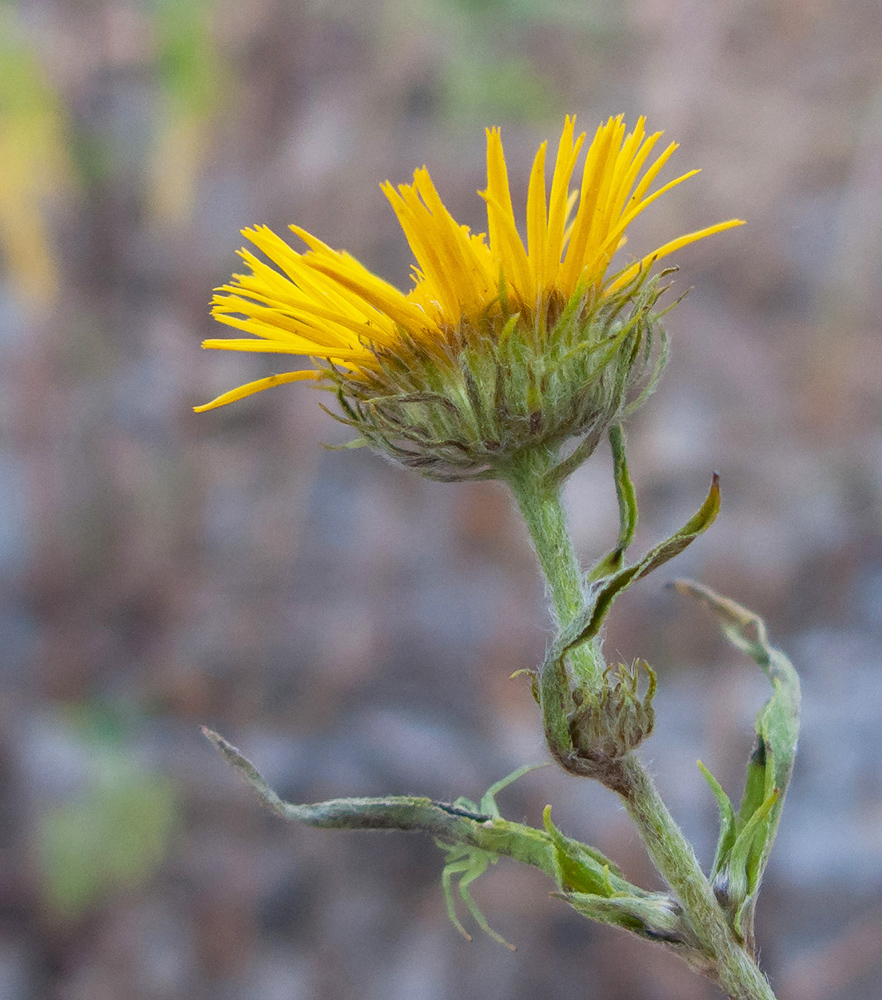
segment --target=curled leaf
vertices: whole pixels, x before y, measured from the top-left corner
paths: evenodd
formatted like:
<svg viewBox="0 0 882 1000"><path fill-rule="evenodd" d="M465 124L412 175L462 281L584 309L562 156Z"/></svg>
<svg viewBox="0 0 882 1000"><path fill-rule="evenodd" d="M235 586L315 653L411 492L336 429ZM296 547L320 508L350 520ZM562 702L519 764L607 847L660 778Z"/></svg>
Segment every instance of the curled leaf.
<svg viewBox="0 0 882 1000"><path fill-rule="evenodd" d="M715 866L718 882L723 889L734 928L750 946L753 938L753 915L761 881L777 831L793 766L799 730L800 686L797 672L787 657L769 643L765 623L759 616L733 601L700 584L686 580L678 580L671 585L678 593L696 598L716 615L726 639L759 665L771 683L773 693L755 718L756 743L748 765L744 794L734 823L736 836L724 857L718 856L723 843L722 833Z"/></svg>
<svg viewBox="0 0 882 1000"><path fill-rule="evenodd" d="M567 632L563 640L562 655L574 647L595 637L598 633L615 598L637 581L685 550L696 538L711 526L719 512L721 499L718 474L714 473L711 486L705 501L696 513L681 529L652 549L636 564L626 567L598 582L587 609Z"/></svg>

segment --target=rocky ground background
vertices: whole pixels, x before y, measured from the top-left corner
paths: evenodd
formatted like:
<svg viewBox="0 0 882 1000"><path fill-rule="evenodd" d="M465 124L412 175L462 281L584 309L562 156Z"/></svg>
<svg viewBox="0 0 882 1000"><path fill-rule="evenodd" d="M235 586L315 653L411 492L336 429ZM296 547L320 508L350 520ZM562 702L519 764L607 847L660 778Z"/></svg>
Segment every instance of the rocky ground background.
<svg viewBox="0 0 882 1000"><path fill-rule="evenodd" d="M677 289L695 288L669 320L674 356L660 390L630 424L631 465L641 501L640 548L683 523L719 469L725 498L720 521L666 575L692 575L760 611L804 677L804 730L794 784L758 913L762 959L781 1000L862 1000L877 996L882 969L882 290L882 25L876 0L621 0L419 0L7 0L0 8L0 879L0 996L14 1000L442 1000L481 997L485 1000L704 1000L718 994L659 950L586 922L549 894L546 879L504 860L474 887L491 925L520 947L514 956L478 931L471 946L447 922L440 886L441 854L427 838L332 833L289 827L261 810L198 734L206 722L240 745L292 800L391 793L478 798L492 781L545 754L535 709L515 670L537 664L550 634L540 581L521 523L497 485L432 485L365 453L322 450L347 438L305 386L285 386L228 409L195 417L191 406L274 368L261 356L200 354L210 291L234 269L243 225L298 223L403 286L411 256L377 183L407 180L425 162L453 214L482 230L483 127L501 124L518 204L534 149L574 111L584 129L619 111L683 142L675 163L705 172L657 203L631 235L635 252L734 214L750 223L678 254ZM716 837L716 807L693 762L700 756L736 796L765 684L758 670L724 646L709 618L663 588L665 569L622 598L609 619L608 653L647 657L659 672L658 730L644 750L677 817L708 860ZM537 823L548 801L561 828L613 855L635 881L653 878L624 814L611 794L545 769L527 776L500 796L504 814ZM599 453L566 488L578 546L586 559L607 547L617 524L608 457Z"/></svg>

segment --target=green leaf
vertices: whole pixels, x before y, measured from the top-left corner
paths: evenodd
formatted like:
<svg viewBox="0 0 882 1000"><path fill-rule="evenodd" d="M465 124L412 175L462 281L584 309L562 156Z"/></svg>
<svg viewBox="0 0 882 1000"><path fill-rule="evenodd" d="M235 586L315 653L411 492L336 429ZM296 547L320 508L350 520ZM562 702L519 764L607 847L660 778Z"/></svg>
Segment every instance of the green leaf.
<svg viewBox="0 0 882 1000"><path fill-rule="evenodd" d="M770 790L767 790L771 779L774 788L774 771L769 766L770 749L766 745L764 740L759 734L747 765L745 781L745 788L736 821L739 829L750 820L756 811L768 796Z"/></svg>
<svg viewBox="0 0 882 1000"><path fill-rule="evenodd" d="M677 555L684 550L713 523L720 509L719 475L714 473L710 490L703 504L693 517L678 531L647 553L640 562L619 571L599 582L594 592L593 599L584 613L578 617L574 625L566 631L556 655L561 657L574 647L595 637L598 633L615 598L634 583Z"/></svg>
<svg viewBox="0 0 882 1000"><path fill-rule="evenodd" d="M442 882L450 918L460 931L468 936L456 913L453 892L455 878L460 896L478 925L497 941L507 944L489 925L469 893L469 886L501 855L545 871L564 890L558 895L586 917L632 931L641 937L675 946L680 956L700 969L706 967L706 957L682 916L680 904L668 894L646 891L628 881L610 859L590 846L566 837L552 824L549 805L544 811L544 831L499 818L492 797L527 769L521 768L492 786L475 812L465 799L451 805L421 797L402 796L338 799L312 804L295 804L282 801L251 763L233 745L213 731L203 728L204 735L255 791L265 805L282 818L321 828L418 831L430 834L447 856Z"/></svg>
<svg viewBox="0 0 882 1000"><path fill-rule="evenodd" d="M620 528L616 546L597 563L589 575L588 580L594 581L618 572L622 568L624 553L633 540L638 518L638 510L635 490L629 474L626 458L624 433L621 425L615 425L608 430L614 463L614 478L620 518Z"/></svg>
<svg viewBox="0 0 882 1000"><path fill-rule="evenodd" d="M716 877L728 857L736 836L736 821L734 812L730 799L707 767L699 760L697 765L701 773L706 780L717 801L720 815L720 831L712 869L712 879Z"/></svg>
<svg viewBox="0 0 882 1000"><path fill-rule="evenodd" d="M728 905L734 912L734 926L737 933L743 935L743 916L757 890L760 871L760 861L768 834L770 814L778 798L778 792L774 791L769 797L755 812L738 835L731 851L728 866Z"/></svg>
<svg viewBox="0 0 882 1000"><path fill-rule="evenodd" d="M555 870L558 883L565 892L572 891L607 897L623 892L636 895L646 895L646 893L626 880L617 866L600 852L578 841L572 840L561 833L551 820L551 805L544 809L543 818L545 829L553 844Z"/></svg>
<svg viewBox="0 0 882 1000"><path fill-rule="evenodd" d="M362 437L340 444L332 444L322 443L320 446L329 451L339 451L356 449L364 447L370 444L367 438Z"/></svg>
<svg viewBox="0 0 882 1000"><path fill-rule="evenodd" d="M724 635L735 647L749 655L762 669L772 685L772 695L758 713L755 725L757 740L748 765L744 794L736 819L737 839L732 849L729 865L729 892L736 930L748 939L752 938L753 912L762 877L778 827L793 766L799 730L800 686L797 673L787 657L769 643L765 624L759 616L733 601L695 582L680 579L672 585L677 592L698 599L718 617Z"/></svg>

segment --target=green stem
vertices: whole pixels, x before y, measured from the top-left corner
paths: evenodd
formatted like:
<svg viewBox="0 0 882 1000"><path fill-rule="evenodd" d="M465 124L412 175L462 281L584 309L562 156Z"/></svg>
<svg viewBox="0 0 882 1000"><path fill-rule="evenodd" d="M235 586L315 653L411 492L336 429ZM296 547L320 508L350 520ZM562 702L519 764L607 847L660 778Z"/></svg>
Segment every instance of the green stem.
<svg viewBox="0 0 882 1000"><path fill-rule="evenodd" d="M651 778L633 753L622 758L614 780L606 782L620 794L655 865L681 903L685 915L708 961L695 965L726 991L732 1000L775 1000L769 984L750 955L736 938L691 847L661 799ZM555 455L537 449L522 457L511 469L507 480L525 520L547 583L560 628L565 628L584 609L585 597L582 574L571 542L558 486L546 485ZM570 652L570 663L582 682L599 691L605 666L597 640L578 646ZM546 732L553 755L560 761L560 745L565 744L564 723L556 735L546 722ZM546 681L551 689L560 688L566 677L543 678L543 700L547 699ZM553 691L563 707L569 691Z"/></svg>
<svg viewBox="0 0 882 1000"><path fill-rule="evenodd" d="M539 449L531 449L512 464L507 481L526 523L542 570L548 585L551 599L560 630L570 624L585 607L583 575L576 556L562 503L560 485L543 485L543 481L554 464L556 455ZM571 652L571 661L581 680L590 688L599 689L605 664L597 642L583 644Z"/></svg>
<svg viewBox="0 0 882 1000"><path fill-rule="evenodd" d="M691 847L663 802L652 779L636 756L630 754L622 759L622 799L640 834L656 868L679 899L693 932L712 963L706 973L717 982L733 1000L775 1000L771 987L752 957L736 939Z"/></svg>

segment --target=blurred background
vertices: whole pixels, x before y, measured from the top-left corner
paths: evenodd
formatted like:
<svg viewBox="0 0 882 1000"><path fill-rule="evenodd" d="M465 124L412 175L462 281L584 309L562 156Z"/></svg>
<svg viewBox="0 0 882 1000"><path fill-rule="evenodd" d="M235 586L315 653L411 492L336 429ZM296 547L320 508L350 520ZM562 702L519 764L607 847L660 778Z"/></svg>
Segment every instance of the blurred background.
<svg viewBox="0 0 882 1000"><path fill-rule="evenodd" d="M405 288L411 254L378 185L426 164L454 216L482 231L484 126L501 124L518 205L537 143L557 139L566 112L587 130L619 111L683 143L668 174L701 165L705 172L652 206L628 244L638 254L680 233L739 214L750 224L680 252L677 290L696 287L668 320L675 351L660 390L630 424L630 462L641 502L640 550L677 528L701 501L714 468L721 472L725 503L718 523L679 560L618 601L607 628L608 655L648 657L661 677L657 732L643 750L677 816L708 862L716 839L716 807L694 764L699 756L737 797L765 682L756 667L725 647L709 617L664 589L665 576L692 575L759 611L801 672L806 696L801 756L757 918L762 959L781 1000L847 1000L877 996L882 969L882 307L882 24L877 0L29 0L1 2L0 25L0 997L11 1000L297 1000L309 998L703 1000L719 994L664 953L582 919L549 893L545 877L504 860L473 887L491 925L520 948L514 956L477 930L468 945L447 921L439 882L443 856L428 838L324 832L287 826L264 811L198 734L206 722L238 744L289 799L396 793L478 798L493 780L546 755L527 684L508 675L538 662L551 633L533 555L507 496L495 484L433 485L365 453L322 450L347 439L308 387L291 385L198 417L191 406L275 368L262 356L200 352L211 289L229 278L244 225L298 223ZM527 775L499 797L505 815L537 824L548 801L560 827L613 855L635 881L654 878L615 796L548 769ZM608 455L601 453L571 479L566 496L584 559L608 548L617 524Z"/></svg>

